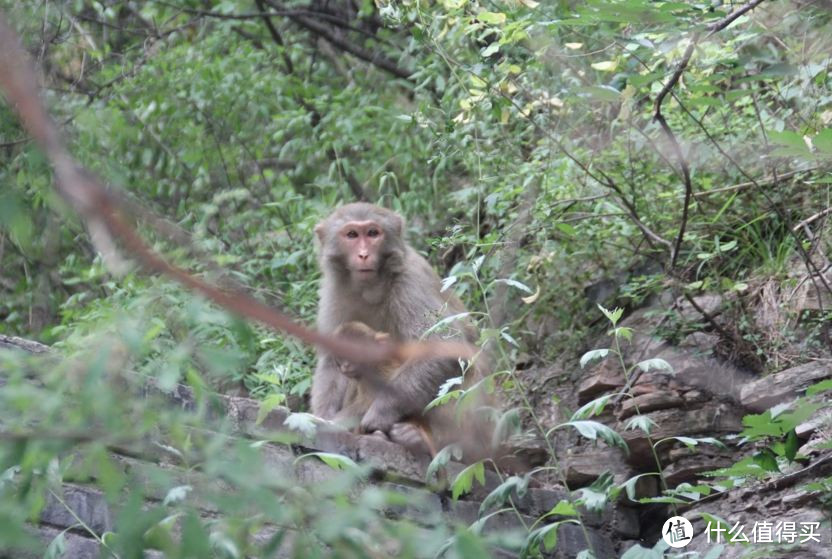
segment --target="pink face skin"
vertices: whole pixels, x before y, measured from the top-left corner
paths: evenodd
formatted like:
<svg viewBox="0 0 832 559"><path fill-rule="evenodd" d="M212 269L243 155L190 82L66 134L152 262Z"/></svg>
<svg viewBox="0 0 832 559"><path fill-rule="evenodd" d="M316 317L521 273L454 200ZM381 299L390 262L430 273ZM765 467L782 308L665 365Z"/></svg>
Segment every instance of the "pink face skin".
<svg viewBox="0 0 832 559"><path fill-rule="evenodd" d="M345 224L338 233L338 241L342 250L347 256L347 264L353 279L361 281L371 280L377 277L379 262L379 254L384 241L384 231L375 221L355 221Z"/></svg>

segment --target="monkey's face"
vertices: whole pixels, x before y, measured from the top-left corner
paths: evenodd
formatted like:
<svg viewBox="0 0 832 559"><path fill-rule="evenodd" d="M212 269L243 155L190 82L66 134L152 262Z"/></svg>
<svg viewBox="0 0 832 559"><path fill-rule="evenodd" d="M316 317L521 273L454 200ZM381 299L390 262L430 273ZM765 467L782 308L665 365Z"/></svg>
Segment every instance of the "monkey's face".
<svg viewBox="0 0 832 559"><path fill-rule="evenodd" d="M383 228L373 220L365 221L349 221L338 230L337 242L341 252L346 257L346 265L353 280L361 282L374 280L378 277L382 259L382 250L385 244L385 233Z"/></svg>
<svg viewBox="0 0 832 559"><path fill-rule="evenodd" d="M337 366L341 374L342 374L348 378L355 380L360 376L358 368L351 362L339 359L337 362Z"/></svg>

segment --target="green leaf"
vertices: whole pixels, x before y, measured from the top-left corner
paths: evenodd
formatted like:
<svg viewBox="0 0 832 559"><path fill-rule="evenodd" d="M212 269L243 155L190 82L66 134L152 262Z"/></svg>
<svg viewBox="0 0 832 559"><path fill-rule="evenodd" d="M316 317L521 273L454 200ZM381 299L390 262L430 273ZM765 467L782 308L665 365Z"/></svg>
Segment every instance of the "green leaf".
<svg viewBox="0 0 832 559"><path fill-rule="evenodd" d="M441 285L440 292L444 292L451 287L458 281L459 277L455 275L450 276L446 277L441 280Z"/></svg>
<svg viewBox="0 0 832 559"><path fill-rule="evenodd" d="M500 43L495 41L480 51L481 57L487 58L499 52L500 48Z"/></svg>
<svg viewBox="0 0 832 559"><path fill-rule="evenodd" d="M462 458L462 449L459 445L453 444L445 447L439 451L429 464L426 470L425 479L426 483L432 483L437 477L439 470L443 468L453 459L458 460Z"/></svg>
<svg viewBox="0 0 832 559"><path fill-rule="evenodd" d="M598 304L597 306L612 325L615 326L623 315L624 309L617 307L611 311L602 306L603 305Z"/></svg>
<svg viewBox="0 0 832 559"><path fill-rule="evenodd" d="M795 428L788 432L786 437L785 446L785 450L784 455L789 462L793 462L797 454L797 451L799 447L799 443Z"/></svg>
<svg viewBox="0 0 832 559"><path fill-rule="evenodd" d="M636 475L630 478L624 482L621 487L625 490L628 497L631 501L637 501L636 490L636 485L639 480L643 477L650 476L659 476L658 472L649 472Z"/></svg>
<svg viewBox="0 0 832 559"><path fill-rule="evenodd" d="M312 452L300 456L294 461L297 462L308 457L316 457L318 458L331 468L337 470L358 469L358 465L353 460L348 457L338 454L323 452Z"/></svg>
<svg viewBox="0 0 832 559"><path fill-rule="evenodd" d="M811 385L807 388L806 393L807 396L812 396L820 393L825 391L832 390L832 379L827 379Z"/></svg>
<svg viewBox="0 0 832 559"><path fill-rule="evenodd" d="M571 517L578 516L578 512L572 503L566 500L560 500L548 513L547 511L546 516L553 515L567 516Z"/></svg>
<svg viewBox="0 0 832 559"><path fill-rule="evenodd" d="M607 72L614 71L618 65L617 61L613 60L607 60L609 61L604 61L591 64L591 67L596 70L601 71Z"/></svg>
<svg viewBox="0 0 832 559"><path fill-rule="evenodd" d="M555 227L559 230L565 234L569 236L575 236L577 233L577 229L571 225L567 223L558 223Z"/></svg>
<svg viewBox="0 0 832 559"><path fill-rule="evenodd" d="M286 397L283 393L275 393L268 396L268 397L261 401L255 423L255 425L260 425L269 413L281 405L285 401Z"/></svg>
<svg viewBox="0 0 832 559"><path fill-rule="evenodd" d="M581 488L577 491L580 495L580 503L591 511L598 512L602 511L609 501L608 494L612 489L618 490L618 487L614 485L613 475L609 472L605 471L588 487Z"/></svg>
<svg viewBox="0 0 832 559"><path fill-rule="evenodd" d="M811 154L806 143L801 135L792 131L785 131L781 132L771 131L769 137L771 143L777 146L773 151L773 155L779 156L811 158Z"/></svg>
<svg viewBox="0 0 832 559"><path fill-rule="evenodd" d="M812 140L814 146L818 152L824 155L832 156L832 128L826 128L818 133Z"/></svg>
<svg viewBox="0 0 832 559"><path fill-rule="evenodd" d="M580 367L583 368L590 362L596 360L605 358L609 353L610 349L595 349L597 350L592 350L584 354L580 359Z"/></svg>
<svg viewBox="0 0 832 559"><path fill-rule="evenodd" d="M444 318L435 323L422 334L422 338L427 337L436 332L449 325L455 321L469 316L472 314L469 312L462 312Z"/></svg>
<svg viewBox="0 0 832 559"><path fill-rule="evenodd" d="M623 554L621 555L621 559L663 559L664 554L660 552L645 548L638 544L636 544L631 547Z"/></svg>
<svg viewBox="0 0 832 559"><path fill-rule="evenodd" d="M645 360L638 363L636 366L644 372L648 372L651 370L655 370L667 372L673 375L674 371L672 367L667 361L660 358L654 358Z"/></svg>
<svg viewBox="0 0 832 559"><path fill-rule="evenodd" d="M525 292L530 294L534 292L532 289L521 282L513 279L498 279L493 281L496 283L502 283L521 290Z"/></svg>
<svg viewBox="0 0 832 559"><path fill-rule="evenodd" d="M464 379L461 375L457 377L453 377L447 380L441 385L437 394L437 397L428 404L425 409L428 410L446 403L453 399L457 399L461 397L464 391L462 390L450 390L455 386L461 386Z"/></svg>
<svg viewBox="0 0 832 559"><path fill-rule="evenodd" d="M186 499L188 494L193 490L193 487L189 485L181 485L172 488L169 490L163 500L162 504L166 506L178 504Z"/></svg>
<svg viewBox="0 0 832 559"><path fill-rule="evenodd" d="M500 507L509 500L510 497L516 492L517 496L522 498L526 493L529 481L529 475L521 477L517 476L511 476L504 481L497 487L491 491L481 504L479 511L480 515L491 509Z"/></svg>
<svg viewBox="0 0 832 559"><path fill-rule="evenodd" d="M51 540L44 554L44 559L57 559L62 558L66 550L65 532L69 529L62 531Z"/></svg>
<svg viewBox="0 0 832 559"><path fill-rule="evenodd" d="M163 518L148 528L143 535L143 541L150 549L164 550L171 549L175 544L174 533L180 518L185 514L181 512L177 512ZM116 540L113 544L117 544L118 534L113 534L112 539Z"/></svg>
<svg viewBox="0 0 832 559"><path fill-rule="evenodd" d="M681 442L689 448L692 448L701 444L710 444L725 449L727 449L726 445L717 439L712 437L696 438L681 436L672 436L657 442L657 446L659 442L675 440Z"/></svg>
<svg viewBox="0 0 832 559"><path fill-rule="evenodd" d="M588 402L575 411L570 418L572 420L579 420L594 416L599 415L603 412L608 402L616 395L614 394L607 394Z"/></svg>
<svg viewBox="0 0 832 559"><path fill-rule="evenodd" d="M485 483L484 463L480 461L468 466L459 473L451 484L452 494L452 499L457 500L460 495L471 491L475 478L483 487Z"/></svg>
<svg viewBox="0 0 832 559"><path fill-rule="evenodd" d="M572 427L578 431L584 437L591 440L596 440L600 438L609 445L621 448L626 451L629 450L627 444L619 434L609 427L599 422L587 420L582 420L578 421L571 421L558 425L549 431L564 427Z"/></svg>
<svg viewBox="0 0 832 559"><path fill-rule="evenodd" d="M557 544L557 530L563 521L536 528L529 533L524 548L525 552L520 555L524 557L535 554L533 553L542 548L548 551L554 549Z"/></svg>
<svg viewBox="0 0 832 559"><path fill-rule="evenodd" d="M780 470L776 460L776 456L770 449L766 448L753 455L753 459L755 463L764 469L771 472L779 472Z"/></svg>
<svg viewBox="0 0 832 559"><path fill-rule="evenodd" d="M213 549L220 552L218 555L222 557L227 557L233 559L238 559L242 557L242 555L237 545L229 535L219 530L213 530L209 536L209 541Z"/></svg>
<svg viewBox="0 0 832 559"><path fill-rule="evenodd" d="M11 238L25 249L29 248L34 230L34 226L31 219L31 213L22 200L15 194L9 191L4 188L5 192L0 192L0 229L5 229L11 234Z"/></svg>
<svg viewBox="0 0 832 559"><path fill-rule="evenodd" d="M284 420L284 424L292 430L300 432L305 436L311 437L315 435L317 428L317 418L312 414L300 412L292 413Z"/></svg>
<svg viewBox="0 0 832 559"><path fill-rule="evenodd" d="M506 14L499 12L494 12L484 11L477 14L477 19L484 23L495 25L501 24L506 21Z"/></svg>

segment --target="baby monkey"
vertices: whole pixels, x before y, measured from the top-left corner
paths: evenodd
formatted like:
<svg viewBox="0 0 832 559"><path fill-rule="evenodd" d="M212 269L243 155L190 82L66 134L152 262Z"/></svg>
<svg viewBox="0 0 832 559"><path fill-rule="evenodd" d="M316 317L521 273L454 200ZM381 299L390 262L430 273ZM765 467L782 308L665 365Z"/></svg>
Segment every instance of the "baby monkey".
<svg viewBox="0 0 832 559"><path fill-rule="evenodd" d="M360 432L359 423L377 396L384 391L392 389L391 381L397 377L403 363L396 361L385 362L375 365L357 365L341 359L335 359L337 368L341 374L350 379L344 398L343 407L334 418L336 422ZM407 417L401 422L394 424L389 435L390 439L415 452L429 453L432 458L436 456L437 450L429 414L420 416ZM351 321L339 326L333 333L337 336L341 336L358 341L370 341L378 343L386 343L391 339L388 333L376 331L363 322ZM376 432L376 434L387 437L388 433Z"/></svg>

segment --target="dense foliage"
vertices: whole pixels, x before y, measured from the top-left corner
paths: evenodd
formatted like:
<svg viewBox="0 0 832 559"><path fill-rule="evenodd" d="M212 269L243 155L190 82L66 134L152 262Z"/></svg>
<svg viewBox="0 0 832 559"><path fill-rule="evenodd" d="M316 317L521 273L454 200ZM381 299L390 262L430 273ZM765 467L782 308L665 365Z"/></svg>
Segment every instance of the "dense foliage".
<svg viewBox="0 0 832 559"><path fill-rule="evenodd" d="M311 234L316 221L341 202L367 198L407 215L410 238L476 315L484 336L499 343L500 369L513 371L516 360L545 364L561 354L576 356L601 329L595 303L632 308L659 294L723 293L730 301L735 329L721 332L718 353L758 373L821 354L829 341L829 285L817 274L828 269L832 119L832 12L827 1L784 0L744 4L716 2L469 0L420 1L82 0L27 2L0 0L0 10L16 29L42 72L45 98L78 160L147 209L138 227L168 258L218 283L242 287L308 323L314 320L318 274ZM247 538L259 525L313 526L324 501L350 483L297 495L262 468L250 446L241 443L232 465L216 441L201 439L188 430L208 420L207 404L184 417L152 402L126 399L117 372L128 369L169 389L180 381L207 395L207 388L247 392L273 406L288 401L293 409L303 409L315 355L309 348L228 315L166 280L124 267L130 253L102 255L79 219L53 193L49 165L25 135L11 108L0 104L0 331L57 345L64 360L31 386L32 369L14 363L0 406L4 430L20 433L2 454L2 469L17 468L20 505L0 510L0 541L8 545L60 476L99 479L113 497L130 484L110 463L106 448L164 434L186 463L235 486L237 503L218 499L230 518L251 521L251 525L205 525L185 498L173 497L164 506L183 504L175 514L129 501L136 528L112 546L132 557L147 528L180 518L182 539L161 544L172 556L203 556L201 532L214 531L213 547L233 556L251 552ZM359 515L339 530L315 526L315 545L342 553L373 556L356 534L373 524ZM151 212L165 217L181 231L171 240L141 226ZM662 334L674 340L699 327L669 315ZM276 510L257 496L264 486L284 493L289 506ZM454 542L460 556L479 548L476 540L458 534ZM774 321L758 315L759 301L780 309ZM107 426L101 437L77 437L89 425ZM391 534L409 549L407 528ZM357 507L369 516L375 494ZM810 314L800 305L808 297L818 301ZM251 476L234 470L244 462ZM261 507L253 521L251 502Z"/></svg>

